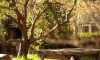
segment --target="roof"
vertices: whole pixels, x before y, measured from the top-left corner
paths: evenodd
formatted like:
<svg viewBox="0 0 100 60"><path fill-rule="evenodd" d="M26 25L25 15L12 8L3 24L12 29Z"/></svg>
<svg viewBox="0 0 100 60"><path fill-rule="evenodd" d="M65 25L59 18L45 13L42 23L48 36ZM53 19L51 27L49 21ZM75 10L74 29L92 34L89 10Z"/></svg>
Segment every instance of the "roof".
<svg viewBox="0 0 100 60"><path fill-rule="evenodd" d="M79 18L78 22L76 23L81 24L93 24L95 22L92 21L92 17L89 15L85 13L85 14L80 15ZM100 17L96 14L95 13L95 17L98 18L98 21Z"/></svg>

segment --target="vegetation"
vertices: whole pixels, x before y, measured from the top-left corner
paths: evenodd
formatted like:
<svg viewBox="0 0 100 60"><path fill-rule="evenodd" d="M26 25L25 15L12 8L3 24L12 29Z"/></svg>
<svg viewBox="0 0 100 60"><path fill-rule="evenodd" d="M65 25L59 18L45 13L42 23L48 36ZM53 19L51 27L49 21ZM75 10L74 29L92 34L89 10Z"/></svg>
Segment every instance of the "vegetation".
<svg viewBox="0 0 100 60"><path fill-rule="evenodd" d="M17 24L17 28L20 29L20 30L22 34L22 38L20 40L21 42L18 41L18 38L16 41L12 39L9 43L17 42L21 43L20 48L19 46L18 56L24 56L26 60L27 59L28 49L31 49L31 47L38 49L39 47L39 45L41 45L40 48L44 48L46 45L46 48L49 48L52 43L57 44L57 43L64 44L68 44L65 41L69 40L73 33L77 33L77 32L73 30L77 27L77 21L81 19L80 18L81 14L85 13L92 17L91 19L96 23L95 25L97 26L100 31L100 25L99 20L100 18L95 17L97 16L100 17L100 10L98 5L92 3L96 3L94 1L84 0L81 1L81 0L48 0L0 0L0 29L1 27L0 34L0 40L5 40L7 39L7 27L10 20ZM82 33L81 35L80 33L80 37L85 38L91 38L93 36L98 35L99 37L99 34L86 33ZM56 48L56 45L53 47ZM99 0L96 1L99 2L100 2ZM7 42L5 41L5 45ZM5 18L6 16L7 18L7 19ZM52 39L53 41L53 42L51 41ZM64 47L66 45L62 46ZM37 46L34 46L35 45Z"/></svg>
<svg viewBox="0 0 100 60"><path fill-rule="evenodd" d="M100 33L80 33L80 38L90 38L94 37L94 38L98 37L99 39Z"/></svg>
<svg viewBox="0 0 100 60"><path fill-rule="evenodd" d="M0 39L2 42L0 43L4 44L4 41L7 40L8 36L7 28L8 29L7 27L9 22L7 19L8 18L2 18L0 21Z"/></svg>
<svg viewBox="0 0 100 60"><path fill-rule="evenodd" d="M38 58L39 57L35 54L28 54L28 58L26 59L33 60L37 60ZM23 56L21 57L15 58L17 57L12 58L12 60L17 60L15 59L21 60L25 60ZM45 60L50 60L47 58L45 58Z"/></svg>
<svg viewBox="0 0 100 60"><path fill-rule="evenodd" d="M1 47L7 46L6 45L6 41L8 38L8 30L7 32L8 28L7 28L9 21L6 19L8 18L1 18L0 21L0 47L1 45L0 49L0 53L4 52L3 53L6 51L2 49L6 49ZM2 52L2 50L3 50L3 51Z"/></svg>
<svg viewBox="0 0 100 60"><path fill-rule="evenodd" d="M48 1L49 0L44 1L40 0L42 1L32 0L20 0L22 1L16 0L3 0L1 1L0 2L0 10L1 8L0 12L4 14L7 17L17 24L19 29L20 29L22 34L22 38L21 41L22 41L18 55L23 55L27 58L28 49L33 42L39 40L39 39L43 39L44 41L46 40L42 38L48 37L51 32L57 28L57 30L60 26L61 27L61 29L58 29L62 32L63 31L66 31L64 32L63 33L67 32L66 33L66 34L70 32L63 30L61 30L63 28L64 29L66 28L61 26L63 26L63 24L66 26L70 26L67 24L69 24L72 12L76 4L76 0L74 1L68 1L72 3L73 4L68 5L68 6L67 8L66 3L62 2L64 3L60 3L60 1ZM51 16L49 19L48 14L51 13L53 13L49 15ZM62 11L66 12L66 14L64 13L62 13ZM58 38L60 37L55 36ZM45 13L46 15L46 16L44 15ZM57 2L55 3L53 2ZM57 3L57 5L55 4ZM65 8L66 6L66 10ZM63 21L62 19L63 17ZM68 27L67 29L69 29ZM62 15L64 16L61 16ZM66 17L68 18L65 18ZM28 24L29 23L31 24Z"/></svg>
<svg viewBox="0 0 100 60"><path fill-rule="evenodd" d="M32 55L29 54L27 55L28 59L33 60L37 60L38 58L36 54L30 54ZM21 60L25 60L23 56L19 57L18 58L16 57L12 58L12 60L18 60L16 59Z"/></svg>
<svg viewBox="0 0 100 60"><path fill-rule="evenodd" d="M31 54L33 55L28 54L28 59L33 60L37 60L38 58L36 54ZM96 60L94 58L86 56L84 56L79 59L83 60ZM12 60L17 60L15 59L24 60L24 58L22 57L18 57L20 58L12 58ZM45 60L49 60L51 59L45 58Z"/></svg>

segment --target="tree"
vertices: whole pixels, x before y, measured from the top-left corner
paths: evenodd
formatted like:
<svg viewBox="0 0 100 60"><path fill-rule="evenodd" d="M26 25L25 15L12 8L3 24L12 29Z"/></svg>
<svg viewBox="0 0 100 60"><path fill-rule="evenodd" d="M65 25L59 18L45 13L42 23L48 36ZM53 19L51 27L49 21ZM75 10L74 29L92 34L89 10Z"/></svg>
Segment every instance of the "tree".
<svg viewBox="0 0 100 60"><path fill-rule="evenodd" d="M11 19L17 24L19 29L20 29L22 34L21 45L20 53L18 54L25 55L23 56L27 57L28 49L31 44L37 40L42 39L45 41L47 40L43 39L44 38L48 36L51 32L57 28L59 28L60 25L63 25L63 23L66 23L70 20L71 14L75 7L76 3L77 0L74 1L74 5L73 3L71 7L69 4L68 8L71 8L66 10L67 11L65 17L66 15L66 19L65 21L61 21L61 18L59 21L59 17L56 13L57 9L56 11L53 7L55 6L52 4L56 4L65 5L65 8L67 3L60 3L59 1L55 3L51 1L51 2L47 0L43 1L41 0L40 2L36 0L3 0L1 1L0 2L0 9L2 10L0 10L3 14L4 12L4 15ZM36 29L36 26L37 22L41 22L41 24L43 24L42 22L44 21L39 21L42 19L40 19L43 13L47 11L48 7L52 13L54 17L54 22L53 26L50 27L50 29L45 29L48 30L43 32L45 33L39 34L37 37L35 33ZM32 24L27 24L28 22ZM30 33L30 34L27 33L31 32ZM12 41L13 42L16 40ZM15 41L18 42L20 41ZM44 27L43 25L42 27Z"/></svg>

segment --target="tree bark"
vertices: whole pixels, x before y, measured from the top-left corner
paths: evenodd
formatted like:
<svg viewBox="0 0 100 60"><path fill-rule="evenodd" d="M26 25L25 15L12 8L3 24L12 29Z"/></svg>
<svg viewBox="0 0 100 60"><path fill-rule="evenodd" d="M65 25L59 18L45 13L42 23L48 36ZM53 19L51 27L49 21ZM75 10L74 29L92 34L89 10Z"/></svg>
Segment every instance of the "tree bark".
<svg viewBox="0 0 100 60"><path fill-rule="evenodd" d="M28 49L29 45L28 47L28 44L20 44L17 57L22 56L26 59L27 59Z"/></svg>

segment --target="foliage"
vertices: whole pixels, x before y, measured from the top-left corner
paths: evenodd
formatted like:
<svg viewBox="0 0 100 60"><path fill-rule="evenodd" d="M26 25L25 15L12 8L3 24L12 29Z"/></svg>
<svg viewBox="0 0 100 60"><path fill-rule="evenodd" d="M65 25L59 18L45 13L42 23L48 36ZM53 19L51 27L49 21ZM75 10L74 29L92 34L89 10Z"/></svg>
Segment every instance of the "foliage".
<svg viewBox="0 0 100 60"><path fill-rule="evenodd" d="M84 56L79 59L81 60L96 60L92 57L86 56Z"/></svg>
<svg viewBox="0 0 100 60"><path fill-rule="evenodd" d="M80 33L80 38L87 38L98 37L100 36L100 33Z"/></svg>
<svg viewBox="0 0 100 60"><path fill-rule="evenodd" d="M18 30L19 28L22 34L21 45L23 46L20 46L20 52L19 50L20 55L24 55L25 56L27 55L28 49L33 42L43 39L44 41L46 40L42 38L47 38L49 36L53 38L57 37L55 38L57 39L59 38L66 39L73 33L70 32L72 32L70 28L70 23L71 19L74 15L73 16L74 12L73 11L75 7L77 0L71 0L66 3L65 2L67 1L60 3L62 1L54 0L56 1L51 0L53 1L47 0L43 1L43 0L38 1L36 0L19 0L21 1L17 0L2 0L4 1L0 1L0 12L4 14L7 17L17 24Z"/></svg>
<svg viewBox="0 0 100 60"><path fill-rule="evenodd" d="M28 54L27 56L29 60L37 60L37 54ZM12 60L25 60L23 56L19 57L18 58L16 57L12 58Z"/></svg>
<svg viewBox="0 0 100 60"><path fill-rule="evenodd" d="M8 18L2 18L4 19L0 19L0 35L4 41L5 40L6 40L8 35L7 28L8 30L7 26L8 28L8 22L9 24Z"/></svg>

